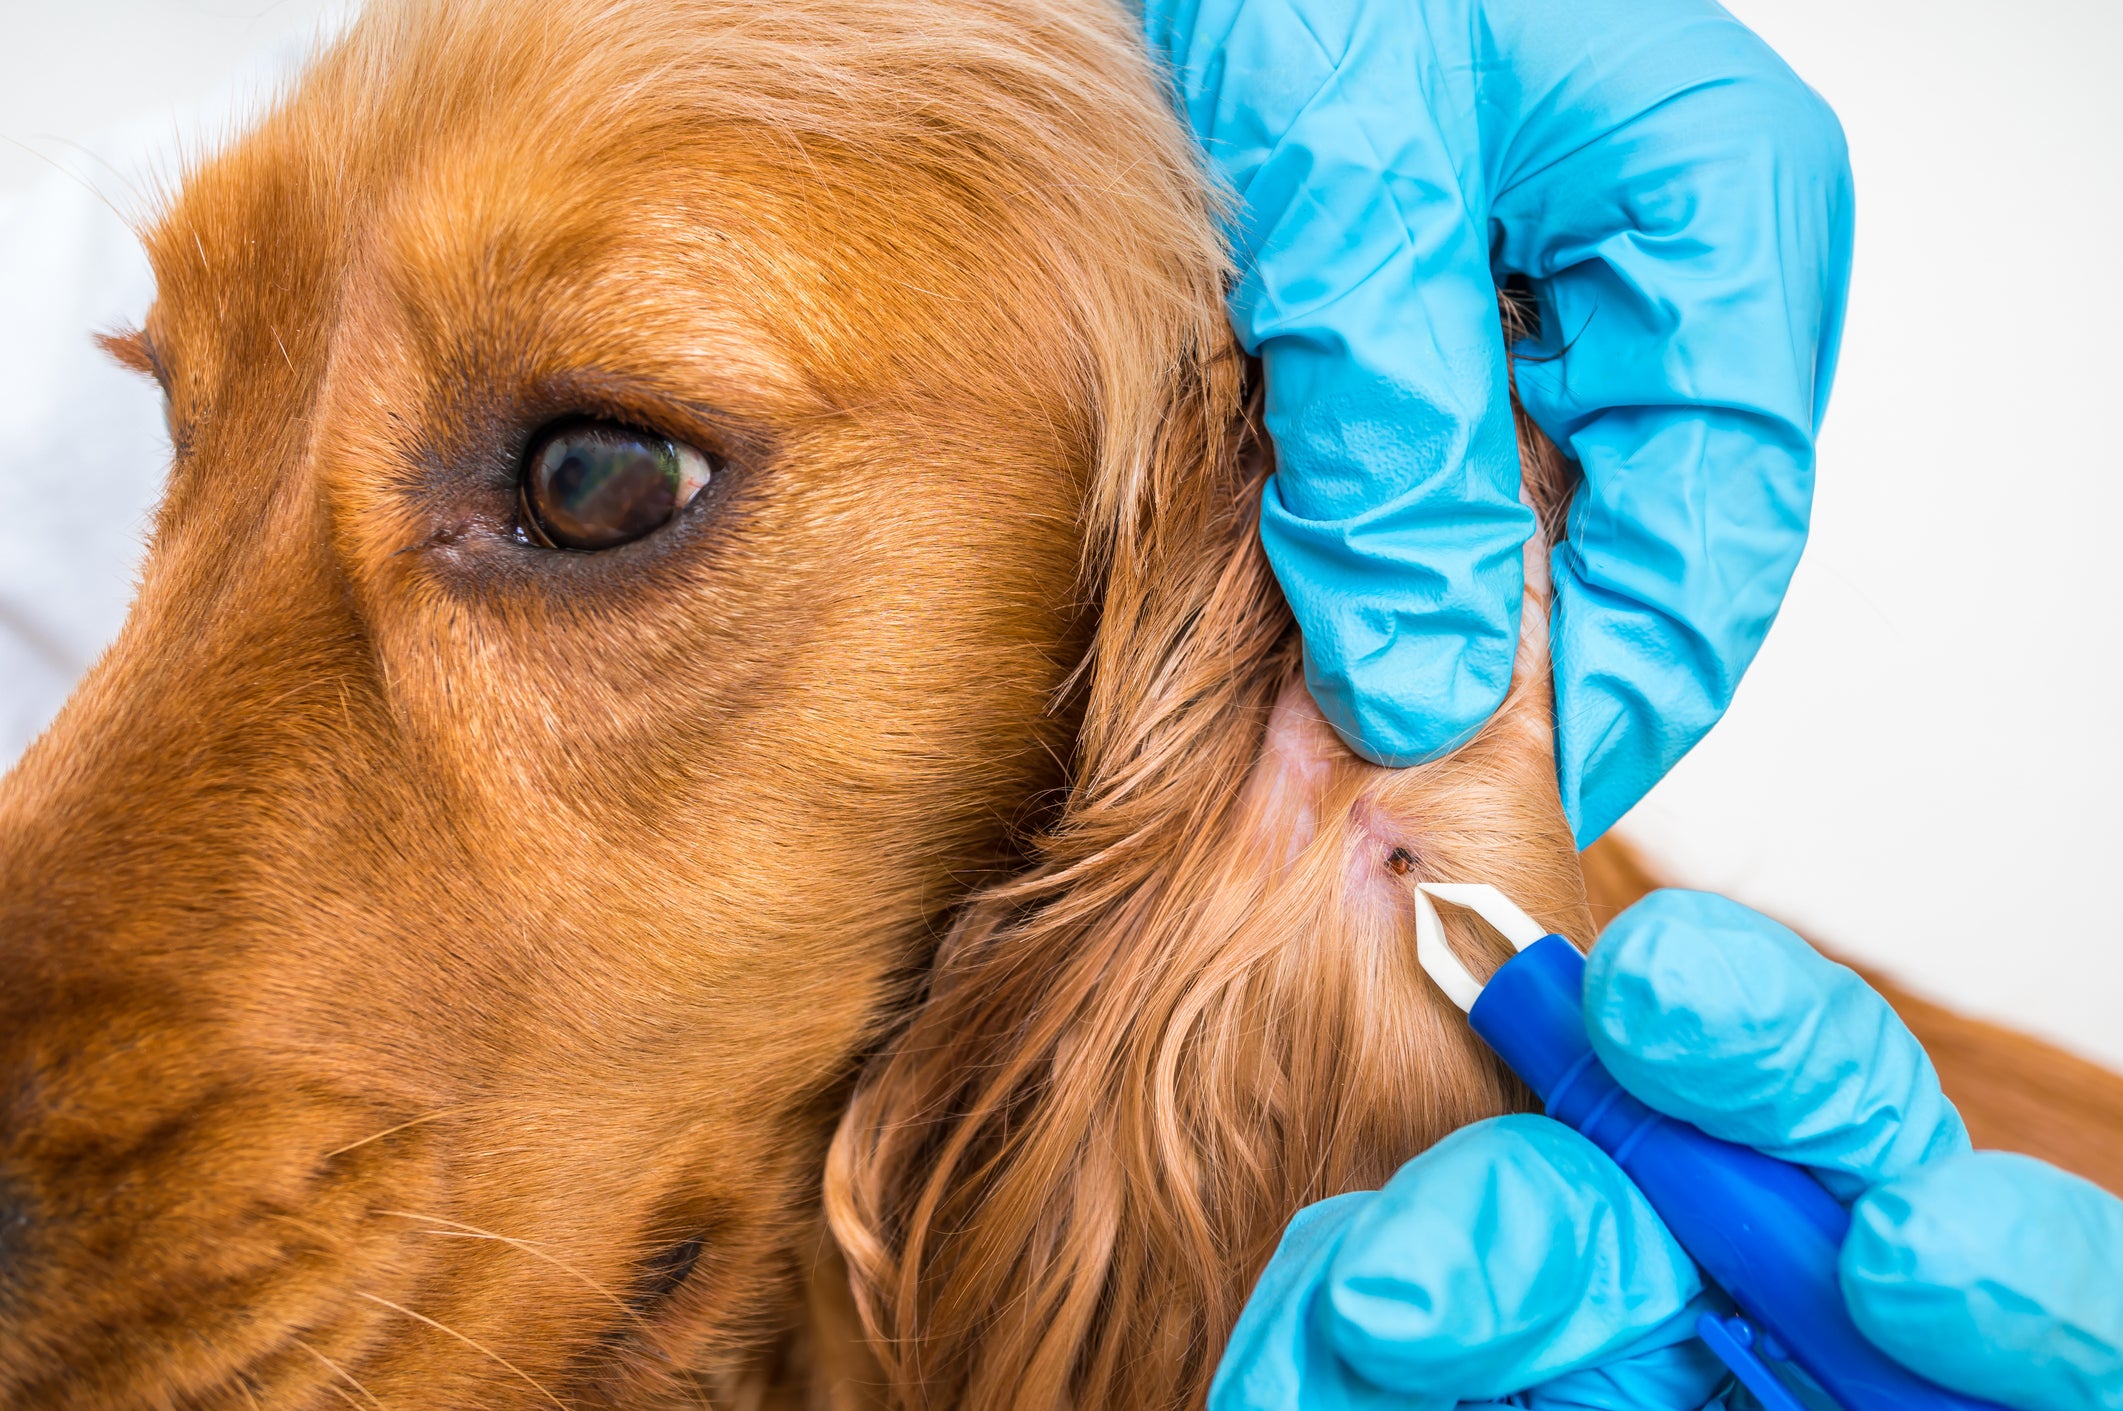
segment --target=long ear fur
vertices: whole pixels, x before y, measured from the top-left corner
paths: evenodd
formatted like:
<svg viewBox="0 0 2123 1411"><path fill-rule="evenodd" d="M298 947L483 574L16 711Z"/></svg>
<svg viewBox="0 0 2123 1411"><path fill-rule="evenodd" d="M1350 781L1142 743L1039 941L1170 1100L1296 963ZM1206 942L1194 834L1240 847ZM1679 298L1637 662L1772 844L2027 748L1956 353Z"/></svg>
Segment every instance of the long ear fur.
<svg viewBox="0 0 2123 1411"><path fill-rule="evenodd" d="M1239 415L1236 359L1204 356L1175 377L1159 443L1138 493L1116 497L1101 538L1103 595L1070 794L1030 873L976 896L941 945L925 1000L863 1076L831 1152L827 1213L850 1264L858 1304L900 1405L962 1409L1196 1406L1246 1293L1293 1211L1337 1191L1373 1186L1448 1130L1524 1101L1414 964L1408 884L1415 876L1495 880L1552 927L1589 937L1581 880L1552 780L1542 611L1530 601L1519 678L1504 710L1476 741L1442 762L1397 773L1362 764L1333 738L1300 684L1296 634L1258 544L1259 439ZM1560 494L1554 460L1529 456L1529 484ZM1501 944L1469 932L1463 948Z"/></svg>

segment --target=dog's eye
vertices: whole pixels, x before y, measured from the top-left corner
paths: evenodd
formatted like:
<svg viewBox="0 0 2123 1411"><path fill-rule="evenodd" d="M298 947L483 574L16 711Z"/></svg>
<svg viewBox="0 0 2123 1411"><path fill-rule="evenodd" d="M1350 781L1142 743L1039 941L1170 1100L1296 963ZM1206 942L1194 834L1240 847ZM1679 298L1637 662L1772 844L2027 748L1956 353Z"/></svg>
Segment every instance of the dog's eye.
<svg viewBox="0 0 2123 1411"><path fill-rule="evenodd" d="M699 449L650 433L607 422L575 421L548 429L535 440L525 461L521 492L528 528L551 547L584 550L607 549L638 539L666 523L709 482L713 468L711 458Z"/></svg>

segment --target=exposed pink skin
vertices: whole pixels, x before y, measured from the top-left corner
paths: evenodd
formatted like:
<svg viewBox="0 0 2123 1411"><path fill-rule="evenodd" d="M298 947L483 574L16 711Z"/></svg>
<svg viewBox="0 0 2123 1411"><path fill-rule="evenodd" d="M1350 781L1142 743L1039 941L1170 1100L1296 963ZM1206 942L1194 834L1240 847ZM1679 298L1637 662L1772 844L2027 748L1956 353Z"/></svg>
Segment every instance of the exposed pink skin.
<svg viewBox="0 0 2123 1411"><path fill-rule="evenodd" d="M1345 746L1317 707L1301 679L1286 684L1271 714L1260 756L1245 791L1246 815L1257 830L1264 864L1276 869L1289 865L1316 838L1331 800L1347 797L1352 781L1358 790L1346 806L1349 841L1346 880L1349 904L1399 912L1410 905L1407 888L1421 856L1415 827L1391 814L1376 796L1378 787L1395 772L1366 762ZM1398 849L1407 855L1399 874L1388 863Z"/></svg>
<svg viewBox="0 0 2123 1411"><path fill-rule="evenodd" d="M1271 713L1259 756L1243 795L1243 816L1256 837L1261 865L1275 871L1288 866L1312 843L1331 810L1346 809L1346 901L1352 907L1376 909L1376 914L1412 917L1411 885L1431 873L1419 820L1398 814L1391 804L1397 792L1388 786L1401 772L1370 764L1346 747L1315 703L1301 677L1285 684ZM1529 539L1522 553L1525 582L1518 667L1522 678L1546 675L1550 570L1546 538L1538 534Z"/></svg>
<svg viewBox="0 0 2123 1411"><path fill-rule="evenodd" d="M1293 679L1285 685L1274 707L1262 743L1261 753L1245 788L1242 807L1260 830L1263 861L1277 868L1287 866L1309 845L1318 831L1319 811L1324 795L1341 768L1362 763L1341 742L1318 709L1301 679Z"/></svg>
<svg viewBox="0 0 2123 1411"><path fill-rule="evenodd" d="M1412 884L1422 876L1422 853L1416 828L1392 814L1370 790L1360 793L1348 808L1353 832L1347 860L1347 884L1351 903L1385 912L1413 912ZM1383 776L1391 772L1368 764L1362 766Z"/></svg>

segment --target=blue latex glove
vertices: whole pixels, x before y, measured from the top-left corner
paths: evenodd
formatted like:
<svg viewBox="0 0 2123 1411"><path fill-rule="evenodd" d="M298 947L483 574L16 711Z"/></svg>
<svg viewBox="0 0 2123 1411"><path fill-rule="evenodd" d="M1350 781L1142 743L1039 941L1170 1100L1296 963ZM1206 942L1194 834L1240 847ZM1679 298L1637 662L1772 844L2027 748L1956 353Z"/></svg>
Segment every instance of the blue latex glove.
<svg viewBox="0 0 2123 1411"><path fill-rule="evenodd" d="M1517 367L1524 406L1585 472L1552 566L1559 781L1580 846L1602 833L1718 719L1773 619L1806 538L1817 431L1831 379L1850 265L1851 194L1844 140L1832 112L1753 35L1705 0L1146 0L1145 32L1172 67L1187 119L1241 202L1233 237L1243 275L1229 301L1239 340L1265 362L1267 423L1280 467L1263 494L1262 540L1303 633L1308 685L1349 745L1379 764L1411 765L1463 743L1501 703L1513 667L1530 512L1523 508L1495 283L1516 272L1534 281L1544 332Z"/></svg>
<svg viewBox="0 0 2123 1411"><path fill-rule="evenodd" d="M1922 1049L1876 992L1775 923L1737 904L1698 892L1655 892L1616 920L1589 957L1585 998L1588 1026L1601 1059L1638 1098L1716 1134L1810 1166L1854 1209L1840 1269L1857 1324L1890 1353L1935 1381L2027 1411L2123 1409L2123 1200L2026 1156L1974 1152ZM1210 1399L1211 1411L1315 1411L1483 1405L1682 1411L1723 1404L1723 1372L1691 1335L1696 1309L1710 1305L1696 1271L1619 1168L1577 1133L1540 1116L1508 1116L1461 1130L1410 1163L1381 1191L1342 1195L1299 1213L1235 1329Z"/></svg>

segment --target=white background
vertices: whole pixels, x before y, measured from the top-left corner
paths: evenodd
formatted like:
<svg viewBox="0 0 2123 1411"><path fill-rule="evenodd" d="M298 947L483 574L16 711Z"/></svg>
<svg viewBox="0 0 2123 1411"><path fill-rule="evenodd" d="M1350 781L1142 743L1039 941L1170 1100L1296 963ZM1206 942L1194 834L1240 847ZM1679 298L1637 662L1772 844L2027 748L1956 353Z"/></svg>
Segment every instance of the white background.
<svg viewBox="0 0 2123 1411"><path fill-rule="evenodd" d="M1782 618L1726 721L1623 826L1678 879L1732 892L1964 1009L2005 1019L2123 1068L2123 730L2111 559L2123 512L2112 426L2123 396L2123 5L2113 0L1748 0L1735 6L1838 110L1849 134L1859 190L1859 251L1842 367L1824 435L1814 536ZM2 756L54 707L85 648L115 628L125 597L124 563L160 465L153 395L120 375L87 373L86 329L138 316L146 275L116 256L124 231L85 191L62 215L25 219L26 192L58 161L124 208L130 185L69 142L116 154L167 140L182 113L229 110L228 83L267 50L310 32L328 7L317 0L0 0L0 265L0 610L0 661L18 716L0 721ZM26 400L62 372L91 379L97 405L71 433L28 444ZM27 305L18 291L94 257L125 268L82 299ZM82 510L62 479L99 486Z"/></svg>

